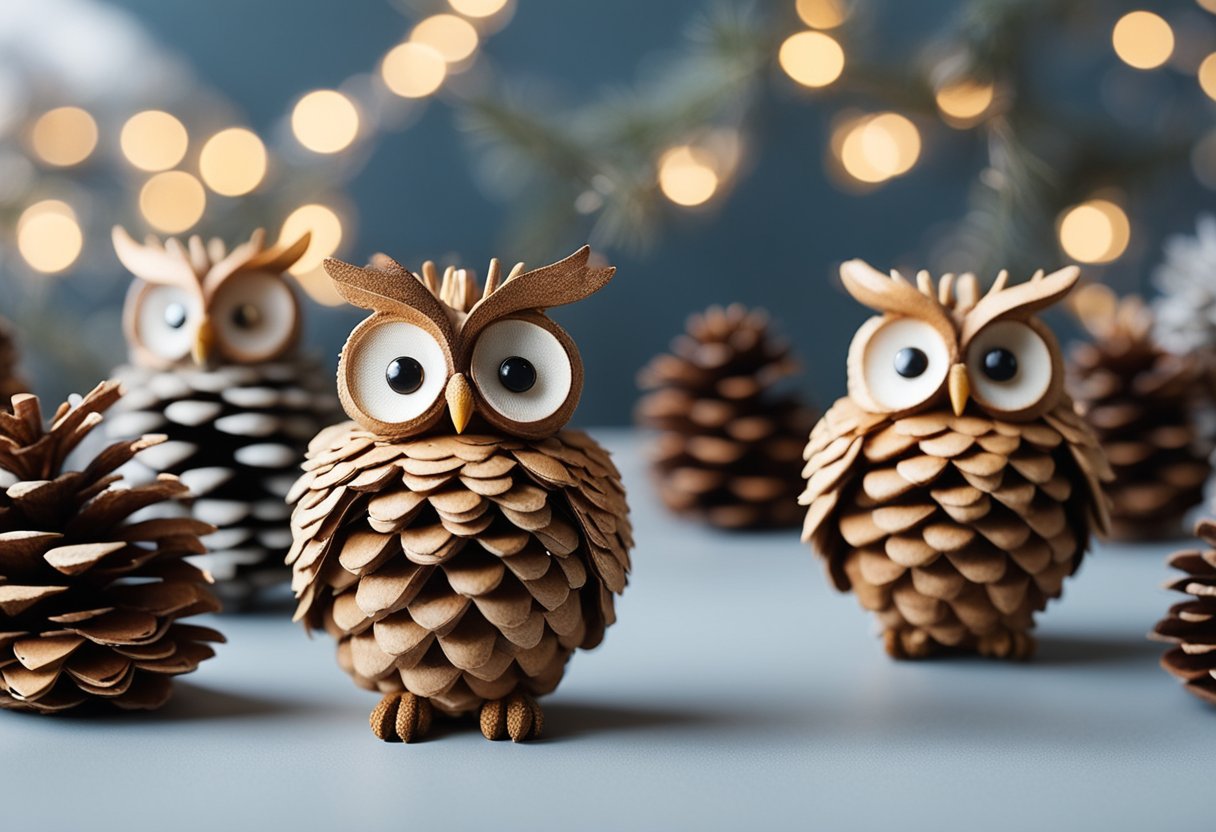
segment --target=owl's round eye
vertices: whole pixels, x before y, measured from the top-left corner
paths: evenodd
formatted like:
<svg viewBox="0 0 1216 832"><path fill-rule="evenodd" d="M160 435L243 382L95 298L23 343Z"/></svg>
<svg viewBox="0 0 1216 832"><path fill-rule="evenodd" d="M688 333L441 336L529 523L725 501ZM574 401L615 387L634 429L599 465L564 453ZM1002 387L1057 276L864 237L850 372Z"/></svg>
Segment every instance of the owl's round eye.
<svg viewBox="0 0 1216 832"><path fill-rule="evenodd" d="M510 421L520 423L538 422L558 412L570 397L573 381L572 359L561 341L547 329L530 321L507 319L490 325L481 334L474 348L471 364L473 381L486 403L496 412Z"/></svg>
<svg viewBox="0 0 1216 832"><path fill-rule="evenodd" d="M275 357L289 347L294 340L298 323L298 310L295 295L281 276L262 273L250 273L233 277L219 289L212 304L212 318L221 347L230 359L242 362L264 361Z"/></svg>
<svg viewBox="0 0 1216 832"><path fill-rule="evenodd" d="M1050 349L1042 337L1031 326L1019 321L999 321L990 325L973 338L967 349L967 365L973 398L986 407L1003 411L1021 411L1033 407L1046 395L1051 385L1054 371Z"/></svg>
<svg viewBox="0 0 1216 832"><path fill-rule="evenodd" d="M194 331L201 316L201 310L198 299L180 288L164 285L150 285L143 294L136 310L135 326L138 344L165 361L176 361L184 359L189 353L194 341Z"/></svg>
<svg viewBox="0 0 1216 832"><path fill-rule="evenodd" d="M424 414L443 392L449 373L446 355L434 337L423 328L403 321L389 321L371 328L351 349L346 357L344 371L348 390L361 411L375 420L392 425L410 421Z"/></svg>
<svg viewBox="0 0 1216 832"><path fill-rule="evenodd" d="M940 390L949 370L950 353L940 333L927 322L910 318L896 318L880 325L870 332L859 333L859 337L866 337L860 363L865 391L877 406L885 411L895 412L920 405Z"/></svg>

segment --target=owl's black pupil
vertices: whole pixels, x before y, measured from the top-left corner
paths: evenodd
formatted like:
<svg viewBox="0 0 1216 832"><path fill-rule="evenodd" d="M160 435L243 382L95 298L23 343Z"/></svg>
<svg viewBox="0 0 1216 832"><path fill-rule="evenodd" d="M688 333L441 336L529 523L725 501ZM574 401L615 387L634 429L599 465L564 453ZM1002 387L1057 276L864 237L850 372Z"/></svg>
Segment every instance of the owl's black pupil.
<svg viewBox="0 0 1216 832"><path fill-rule="evenodd" d="M169 303L164 310L164 319L166 324L173 329L179 329L186 323L187 317L186 309L182 304L176 303Z"/></svg>
<svg viewBox="0 0 1216 832"><path fill-rule="evenodd" d="M502 361L499 368L499 378L502 385L511 392L520 393L528 391L536 384L536 372L532 364L527 360L519 356L511 356Z"/></svg>
<svg viewBox="0 0 1216 832"><path fill-rule="evenodd" d="M983 360L983 372L990 379L997 382L1004 382L1013 379L1018 371L1018 363L1015 355L1009 350L1002 348L994 348L985 353Z"/></svg>
<svg viewBox="0 0 1216 832"><path fill-rule="evenodd" d="M232 315L232 321L238 328L247 329L255 327L261 321L261 315L259 309L255 306L251 304L242 304L234 309Z"/></svg>
<svg viewBox="0 0 1216 832"><path fill-rule="evenodd" d="M390 362L386 370L386 378L390 388L399 394L406 395L417 391L422 385L424 378L423 366L414 358L406 356L396 358Z"/></svg>
<svg viewBox="0 0 1216 832"><path fill-rule="evenodd" d="M894 358L894 368L901 377L912 379L921 376L928 368L928 358L925 352L914 347L900 349Z"/></svg>

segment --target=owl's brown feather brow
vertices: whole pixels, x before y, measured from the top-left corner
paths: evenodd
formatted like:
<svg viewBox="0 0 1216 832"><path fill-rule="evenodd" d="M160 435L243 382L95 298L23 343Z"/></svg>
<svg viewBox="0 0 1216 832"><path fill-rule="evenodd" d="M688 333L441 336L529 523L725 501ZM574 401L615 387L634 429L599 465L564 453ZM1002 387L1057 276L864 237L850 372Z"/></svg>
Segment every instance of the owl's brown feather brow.
<svg viewBox="0 0 1216 832"><path fill-rule="evenodd" d="M1008 318L1026 319L1057 302L1071 291L1079 279L1080 269L1076 266L1069 266L1047 275L1040 270L1029 281L1010 287L1006 287L1007 273L1003 273L989 291L964 318L962 330L962 342L966 342L982 329L997 320Z"/></svg>
<svg viewBox="0 0 1216 832"><path fill-rule="evenodd" d="M409 317L420 314L435 324L439 331L451 337L453 333L452 323L441 302L418 277L384 255L378 255L372 261L385 268L361 267L333 258L327 258L323 265L340 296L349 303L364 309L391 313Z"/></svg>
<svg viewBox="0 0 1216 832"><path fill-rule="evenodd" d="M860 259L843 262L840 268L840 275L845 288L852 297L864 305L878 312L915 318L926 321L942 332L945 337L953 337L955 328L949 314L940 302L927 271L917 275L918 285L913 285L894 270L888 277Z"/></svg>

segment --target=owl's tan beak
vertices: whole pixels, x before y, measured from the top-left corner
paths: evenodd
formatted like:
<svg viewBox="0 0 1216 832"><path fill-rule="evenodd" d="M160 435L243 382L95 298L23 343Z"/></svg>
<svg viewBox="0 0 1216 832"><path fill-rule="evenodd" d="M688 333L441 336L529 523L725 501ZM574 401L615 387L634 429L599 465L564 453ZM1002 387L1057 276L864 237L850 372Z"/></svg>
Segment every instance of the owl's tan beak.
<svg viewBox="0 0 1216 832"><path fill-rule="evenodd" d="M206 367L210 362L215 351L216 337L215 330L210 318L204 318L199 326L192 349L192 358L199 367Z"/></svg>
<svg viewBox="0 0 1216 832"><path fill-rule="evenodd" d="M446 387L445 396L453 426L458 434L462 433L467 426L474 412L474 400L471 388L467 379L463 373L457 373L451 377Z"/></svg>
<svg viewBox="0 0 1216 832"><path fill-rule="evenodd" d="M948 390L953 411L956 417L962 416L970 397L970 385L965 364L959 363L951 367L948 378Z"/></svg>

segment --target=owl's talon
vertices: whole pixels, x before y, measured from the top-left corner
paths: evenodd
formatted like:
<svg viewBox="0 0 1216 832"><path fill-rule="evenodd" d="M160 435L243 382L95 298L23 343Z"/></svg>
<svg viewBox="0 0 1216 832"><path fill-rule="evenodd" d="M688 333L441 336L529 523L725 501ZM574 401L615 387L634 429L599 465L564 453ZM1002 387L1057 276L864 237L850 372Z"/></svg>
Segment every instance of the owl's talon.
<svg viewBox="0 0 1216 832"><path fill-rule="evenodd" d="M543 730L543 712L538 703L531 697L525 694L514 694L503 699L487 701L482 706L480 713L480 727L484 737L490 740L500 740L508 738L515 742L538 738Z"/></svg>
<svg viewBox="0 0 1216 832"><path fill-rule="evenodd" d="M925 631L917 629L909 629L889 628L884 631L884 644L886 651L891 658L898 659L919 659L928 657L933 651L933 642Z"/></svg>
<svg viewBox="0 0 1216 832"><path fill-rule="evenodd" d="M429 732L433 710L429 700L407 692L387 694L371 713L369 719L372 731L381 741L392 742L398 741L409 743L422 739Z"/></svg>

